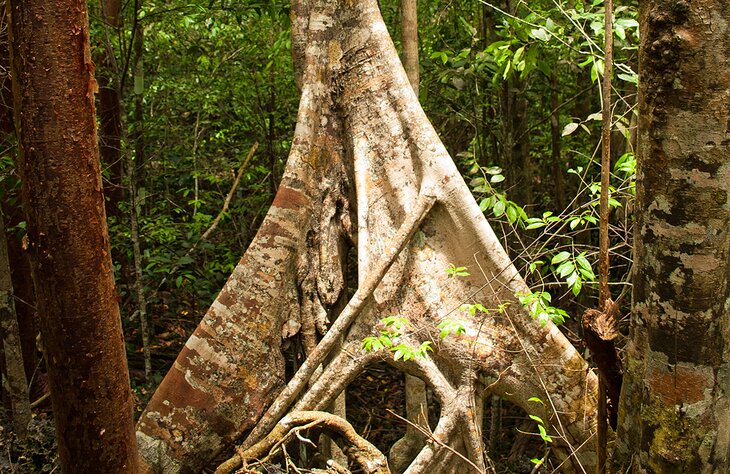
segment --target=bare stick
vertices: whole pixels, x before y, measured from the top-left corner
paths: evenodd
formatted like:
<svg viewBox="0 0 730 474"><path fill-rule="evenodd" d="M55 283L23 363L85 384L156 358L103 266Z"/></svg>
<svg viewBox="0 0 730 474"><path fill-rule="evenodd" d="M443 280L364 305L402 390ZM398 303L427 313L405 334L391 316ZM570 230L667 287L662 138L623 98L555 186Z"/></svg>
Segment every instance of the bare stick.
<svg viewBox="0 0 730 474"><path fill-rule="evenodd" d="M390 474L386 458L377 448L359 435L347 421L333 414L317 411L295 411L284 417L264 439L245 450L241 450L237 458L232 458L217 468L215 474L227 474L232 472L240 466L242 462L262 457L267 453L271 453L287 442L294 436L300 437L299 431L319 426L348 443L354 448L346 450L349 458L360 466L365 473L374 474ZM240 462L235 463L234 459Z"/></svg>
<svg viewBox="0 0 730 474"><path fill-rule="evenodd" d="M610 264L609 259L609 242L608 225L609 211L608 207L609 191L611 139L612 118L611 113L611 79L613 56L613 32L612 17L613 13L612 0L605 0L605 51L604 70L602 86L602 149L601 172L600 214L599 227L599 308L603 308L611 296L608 284ZM599 398L597 418L597 457L596 474L604 474L607 457L607 415L605 382L599 371Z"/></svg>
<svg viewBox="0 0 730 474"><path fill-rule="evenodd" d="M258 142L255 142L249 152L239 170L232 186L224 202L223 207L209 227L193 245L188 249L183 258L188 256L196 250L200 243L206 240L216 228L228 208L242 176L259 145ZM180 269L180 264L176 264L168 274L173 275ZM164 277L157 288L161 288L168 279Z"/></svg>
<svg viewBox="0 0 730 474"><path fill-rule="evenodd" d="M201 236L199 240L194 244L188 252L189 253L193 251L201 241L205 241L212 233L216 229L218 224L226 211L227 211L233 196L243 174L247 168L251 159L258 147L258 142L255 142L249 152L237 175L231 188L225 200L221 210L209 227Z"/></svg>

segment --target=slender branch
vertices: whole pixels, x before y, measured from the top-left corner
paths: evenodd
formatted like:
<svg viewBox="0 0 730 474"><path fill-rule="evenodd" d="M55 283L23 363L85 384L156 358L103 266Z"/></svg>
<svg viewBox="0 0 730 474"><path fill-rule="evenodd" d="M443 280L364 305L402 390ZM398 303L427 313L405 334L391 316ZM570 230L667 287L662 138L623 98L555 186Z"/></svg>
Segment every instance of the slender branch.
<svg viewBox="0 0 730 474"><path fill-rule="evenodd" d="M609 210L608 206L611 159L611 80L613 56L613 30L612 19L613 13L612 0L605 0L605 52L604 71L602 85L602 148L601 171L600 215L599 226L599 307L603 308L611 296L608 283L610 266L609 257L609 233L608 228ZM599 371L599 400L597 418L597 457L596 474L604 474L607 457L607 430L606 382L603 376Z"/></svg>
<svg viewBox="0 0 730 474"><path fill-rule="evenodd" d="M599 231L600 235L599 244L599 307L603 307L605 302L610 296L608 285L609 263L609 236L608 229L609 209L608 204L611 161L611 104L612 42L612 0L606 0L605 7L605 41L606 56L602 86L602 144L601 177L600 212Z"/></svg>
<svg viewBox="0 0 730 474"><path fill-rule="evenodd" d="M206 240L211 235L218 225L223 216L227 211L233 196L243 174L258 147L258 142L255 142L239 170L232 186L228 194L220 211L209 227L193 245L188 250L183 257L184 258L189 256L196 250L200 243ZM169 275L174 275L179 269L182 264L177 264L170 270ZM158 286L158 289L162 287L167 280L167 277L163 278Z"/></svg>
<svg viewBox="0 0 730 474"><path fill-rule="evenodd" d="M202 235L198 241L194 244L188 252L189 253L193 251L201 241L205 241L212 233L216 229L218 224L223 216L227 211L233 196L243 174L247 168L251 159L258 147L258 142L255 142L248 154L238 173L230 190L219 213L206 231Z"/></svg>

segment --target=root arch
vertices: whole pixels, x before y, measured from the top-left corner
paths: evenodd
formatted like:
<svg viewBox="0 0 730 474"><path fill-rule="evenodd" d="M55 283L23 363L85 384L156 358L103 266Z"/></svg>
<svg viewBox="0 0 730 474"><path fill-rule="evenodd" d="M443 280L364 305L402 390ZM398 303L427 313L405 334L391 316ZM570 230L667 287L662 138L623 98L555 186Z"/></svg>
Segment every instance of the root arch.
<svg viewBox="0 0 730 474"><path fill-rule="evenodd" d="M248 433L241 447L244 452L265 440L287 415L324 410L369 363L379 358L427 382L438 398L443 411L433 434L405 472L448 472L464 464L483 472L489 466L481 440L476 405L484 390L506 398L544 420L555 440L554 452L577 471L589 471L596 462L593 444L596 380L579 354L555 326L535 323L516 301L516 293L530 291L509 259L420 106L410 86L374 0L345 1L299 0L292 1L294 55L302 92L297 127L285 174L274 202L256 238L145 410L138 425L138 439L145 462L155 472L197 472L216 454ZM435 351L428 357L395 362L390 353L362 352L362 341L386 315L406 318L410 331L400 337L414 346L429 340ZM301 327L309 336L307 360L286 384L281 349L282 328ZM338 303L346 292L345 259L347 242L357 246L358 288L342 311ZM465 333L440 338L437 324L446 319L459 319ZM450 264L469 267L471 275L457 279L444 272ZM463 303L479 303L491 311L474 315L459 310ZM317 343L316 333L324 314L333 322ZM530 402L532 396L545 400L545 406Z"/></svg>

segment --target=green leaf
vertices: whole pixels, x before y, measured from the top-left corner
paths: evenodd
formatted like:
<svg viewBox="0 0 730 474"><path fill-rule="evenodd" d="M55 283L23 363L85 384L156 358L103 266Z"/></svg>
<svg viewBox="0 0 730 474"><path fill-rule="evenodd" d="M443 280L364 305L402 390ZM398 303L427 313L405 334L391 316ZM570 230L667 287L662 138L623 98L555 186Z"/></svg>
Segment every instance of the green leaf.
<svg viewBox="0 0 730 474"><path fill-rule="evenodd" d="M499 200L494 204L493 211L494 216L498 218L504 214L506 207L505 203L503 200Z"/></svg>
<svg viewBox="0 0 730 474"><path fill-rule="evenodd" d="M540 425L544 424L543 420L538 416L536 415L529 415L529 419L530 418L535 421Z"/></svg>
<svg viewBox="0 0 730 474"><path fill-rule="evenodd" d="M505 180L505 178L503 175L499 174L494 174L496 175L492 175L490 179L490 182L494 184L501 182Z"/></svg>
<svg viewBox="0 0 730 474"><path fill-rule="evenodd" d="M621 19L616 19L615 24L620 25L625 28L638 28L639 24L637 20L630 18L619 18Z"/></svg>
<svg viewBox="0 0 730 474"><path fill-rule="evenodd" d="M588 270L584 268L577 268L580 273L586 280L593 281L596 279L595 274L592 270Z"/></svg>
<svg viewBox="0 0 730 474"><path fill-rule="evenodd" d="M587 270L592 271L592 267L590 263L585 256L584 253L580 253L575 259L576 263L582 268Z"/></svg>
<svg viewBox="0 0 730 474"><path fill-rule="evenodd" d="M573 284L571 289L573 294L577 297L579 294L582 288L582 281L580 278L576 278L574 283ZM574 273L574 275L578 275L576 274Z"/></svg>
<svg viewBox="0 0 730 474"><path fill-rule="evenodd" d="M506 208L505 212L507 217L510 224L514 224L517 220L518 216L517 211L514 206L510 206Z"/></svg>
<svg viewBox="0 0 730 474"><path fill-rule="evenodd" d="M540 398L536 397L532 397L527 400L530 402L532 402L542 404L544 407L545 405L545 404Z"/></svg>
<svg viewBox="0 0 730 474"><path fill-rule="evenodd" d="M638 74L634 73L630 74L617 74L618 78L624 81L635 84L638 84Z"/></svg>
<svg viewBox="0 0 730 474"><path fill-rule="evenodd" d="M488 199L481 199L479 203L479 207L482 212L484 212L488 209L490 202L490 200Z"/></svg>
<svg viewBox="0 0 730 474"><path fill-rule="evenodd" d="M565 261L569 259L570 257L570 253L566 251L562 251L553 257L551 261L551 264L555 265Z"/></svg>
<svg viewBox="0 0 730 474"><path fill-rule="evenodd" d="M552 442L552 438L548 435L546 430L544 426L542 424L538 424L538 429L541 437L546 443L550 443Z"/></svg>
<svg viewBox="0 0 730 474"><path fill-rule="evenodd" d="M533 29L530 31L530 35L534 38L544 42L548 42L550 37L548 31L543 28L536 28L538 29Z"/></svg>
<svg viewBox="0 0 730 474"><path fill-rule="evenodd" d="M571 261L567 261L562 264L561 265L558 270L561 278L564 278L573 273L575 269L575 265Z"/></svg>

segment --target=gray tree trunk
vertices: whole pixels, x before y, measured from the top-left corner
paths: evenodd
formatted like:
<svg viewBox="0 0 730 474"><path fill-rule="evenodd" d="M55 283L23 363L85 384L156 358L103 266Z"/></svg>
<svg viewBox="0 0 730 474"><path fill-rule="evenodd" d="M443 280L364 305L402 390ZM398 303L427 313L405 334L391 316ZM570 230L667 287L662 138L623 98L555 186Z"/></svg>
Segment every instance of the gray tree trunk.
<svg viewBox="0 0 730 474"><path fill-rule="evenodd" d="M154 395L138 424L138 442L149 469L159 472L196 472L233 440L253 429L243 445L247 448L264 438L301 395L293 410L323 410L370 361L381 359L428 382L443 409L433 437L455 448L477 466L485 466L483 447L476 437L474 395L500 395L544 419L556 439L554 451L566 461L561 471L590 469L596 464L593 443L587 442L594 429L597 385L585 362L554 325L539 326L516 301L515 294L529 291L504 251L418 103L374 0L353 2L314 0L292 2L294 56L302 92L297 126L286 170L273 204L254 241ZM435 352L428 357L396 362L389 351L362 352L362 339L372 334L382 318L394 315L408 319L408 327L399 340L414 347L431 340ZM284 379L282 341L294 328L310 334L317 330L322 339L288 385ZM462 461L437 443L425 446L406 472L447 472L466 468ZM339 317L334 310L346 283L340 264L345 242L356 246L360 285ZM437 324L447 318L462 321L465 333L440 339ZM491 311L474 315L458 310L462 304L479 302ZM450 264L469 267L471 276L460 278L445 273ZM337 318L325 334L321 323L330 312ZM328 355L332 357L315 382L311 378ZM546 406L528 400L539 396ZM329 353L343 339L340 351Z"/></svg>
<svg viewBox="0 0 730 474"><path fill-rule="evenodd" d="M730 287L730 158L728 151L730 76L729 30L730 12L725 3L702 0L690 3L662 0L651 0L640 3L641 42L640 47L639 121L633 311L630 341L627 350L615 459L616 472L623 472L629 465L634 472L677 472L722 473L730 471Z"/></svg>

